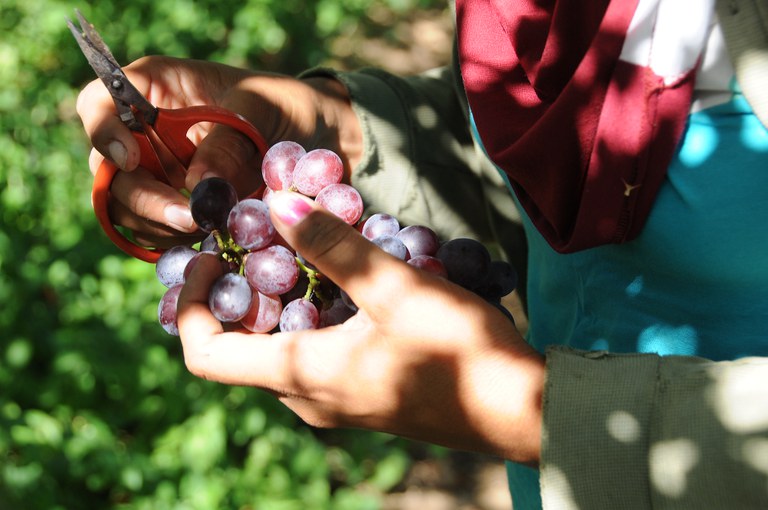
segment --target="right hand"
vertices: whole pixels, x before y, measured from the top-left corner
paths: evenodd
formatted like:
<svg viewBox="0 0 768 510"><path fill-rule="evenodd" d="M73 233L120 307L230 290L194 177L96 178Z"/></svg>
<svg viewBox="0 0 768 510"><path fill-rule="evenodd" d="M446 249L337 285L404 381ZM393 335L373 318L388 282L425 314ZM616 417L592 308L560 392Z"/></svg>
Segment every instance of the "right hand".
<svg viewBox="0 0 768 510"><path fill-rule="evenodd" d="M258 128L269 145L281 140L293 140L307 148L326 147L339 153L348 169L358 161L361 135L345 89L339 82L329 78L297 79L282 75L259 73L215 63L166 57L144 57L122 68L135 87L157 107L178 108L196 105L216 105L242 115ZM178 191L154 179L150 172L139 167L139 148L130 131L118 117L112 99L101 81L96 79L85 87L78 97L77 110L94 148L88 163L94 175L105 156L122 169L112 183L111 221L133 231L135 240L141 244L164 247L186 242L196 237L198 230L189 213L187 198ZM198 148L188 169L186 188L191 191L203 177L218 176L226 179L236 187L241 197L250 194L261 184L260 155L253 144L242 134L227 126L199 124L188 134Z"/></svg>

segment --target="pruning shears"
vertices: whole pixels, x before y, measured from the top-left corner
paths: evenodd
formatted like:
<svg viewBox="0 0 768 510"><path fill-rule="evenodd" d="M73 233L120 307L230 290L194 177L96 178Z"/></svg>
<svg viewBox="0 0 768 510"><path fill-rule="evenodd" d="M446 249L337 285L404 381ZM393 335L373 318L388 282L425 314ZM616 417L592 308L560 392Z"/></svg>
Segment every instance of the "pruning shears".
<svg viewBox="0 0 768 510"><path fill-rule="evenodd" d="M259 131L242 116L220 107L209 105L193 106L176 109L159 108L150 103L128 79L102 38L80 12L76 11L79 28L69 19L67 24L92 68L110 92L120 118L132 132L140 147L140 166L149 170L157 179L178 189L183 189L187 168L196 149L195 145L187 136L189 129L198 123L205 122L227 125L241 132L251 140L262 155L268 150L267 143ZM95 213L100 224L107 235L117 246L130 255L148 262L155 263L164 250L158 248L149 248L137 245L122 234L113 224L109 216L108 205L111 184L119 169L111 162L105 159L97 170L92 189L92 200Z"/></svg>

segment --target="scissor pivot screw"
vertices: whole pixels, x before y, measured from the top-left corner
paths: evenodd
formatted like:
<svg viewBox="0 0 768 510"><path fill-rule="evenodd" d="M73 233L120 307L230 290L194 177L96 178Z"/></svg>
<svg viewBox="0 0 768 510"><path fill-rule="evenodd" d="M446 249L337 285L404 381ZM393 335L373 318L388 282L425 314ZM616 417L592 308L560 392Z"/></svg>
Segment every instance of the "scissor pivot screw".
<svg viewBox="0 0 768 510"><path fill-rule="evenodd" d="M121 80L116 79L112 81L111 85L113 89L118 90L121 88L122 88L123 84Z"/></svg>

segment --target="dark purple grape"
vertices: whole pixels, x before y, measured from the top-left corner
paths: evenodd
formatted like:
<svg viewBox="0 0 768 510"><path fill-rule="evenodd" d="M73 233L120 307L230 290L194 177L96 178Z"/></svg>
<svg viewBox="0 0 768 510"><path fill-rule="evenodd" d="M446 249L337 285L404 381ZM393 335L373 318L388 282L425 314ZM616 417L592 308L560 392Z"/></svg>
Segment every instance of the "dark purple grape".
<svg viewBox="0 0 768 510"><path fill-rule="evenodd" d="M251 306L246 314L241 320L241 324L247 329L256 333L268 333L278 326L283 306L279 297L267 295L255 291L253 297Z"/></svg>
<svg viewBox="0 0 768 510"><path fill-rule="evenodd" d="M159 302L157 313L159 322L164 330L170 335L179 336L177 320L177 308L178 300L183 284L179 284L170 288L164 293Z"/></svg>
<svg viewBox="0 0 768 510"><path fill-rule="evenodd" d="M357 312L359 308L354 302L347 292L342 289L339 289L340 298L345 305L353 311Z"/></svg>
<svg viewBox="0 0 768 510"><path fill-rule="evenodd" d="M425 226L417 225L408 226L399 231L396 235L406 246L411 256L425 255L434 256L440 245L437 234L431 229Z"/></svg>
<svg viewBox="0 0 768 510"><path fill-rule="evenodd" d="M313 329L317 329L319 324L319 313L317 307L310 301L306 299L300 298L290 302L284 307L280 317L279 325L281 331L286 332Z"/></svg>
<svg viewBox="0 0 768 510"><path fill-rule="evenodd" d="M483 244L475 240L467 238L457 238L446 242L439 248L435 256L442 261L445 266L449 280L467 289L471 290L483 282L489 270L491 259L488 251Z"/></svg>
<svg viewBox="0 0 768 510"><path fill-rule="evenodd" d="M348 307L342 298L339 297L332 300L330 305L324 307L320 310L319 319L319 328L327 327L341 324L350 318L355 315L355 311Z"/></svg>
<svg viewBox="0 0 768 510"><path fill-rule="evenodd" d="M171 248L163 252L158 259L155 267L157 279L165 286L169 288L184 282L185 280L184 270L189 262L198 252L191 247L178 245Z"/></svg>
<svg viewBox="0 0 768 510"><path fill-rule="evenodd" d="M413 266L428 272L447 279L447 272L445 267L441 260L435 257L427 255L418 255L407 260L407 263Z"/></svg>
<svg viewBox="0 0 768 510"><path fill-rule="evenodd" d="M364 224L361 232L363 236L370 240L374 240L376 238L384 235L395 236L400 230L400 225L398 220L393 216L383 213L376 213L367 219Z"/></svg>
<svg viewBox="0 0 768 510"><path fill-rule="evenodd" d="M189 204L190 209L193 219L203 231L208 232L225 229L230 211L239 200L235 189L229 182L221 178L214 177L202 180L196 185L191 194Z"/></svg>
<svg viewBox="0 0 768 510"><path fill-rule="evenodd" d="M299 276L299 268L297 264L295 255L282 245L271 245L266 248L252 252L246 255L245 262L245 276L251 286L263 294L276 295L284 294L295 286Z"/></svg>
<svg viewBox="0 0 768 510"><path fill-rule="evenodd" d="M263 157L261 170L264 181L269 189L274 190L278 190L289 189L293 181L293 176L295 165L306 153L305 149L298 143L291 141L281 141L271 146Z"/></svg>
<svg viewBox="0 0 768 510"><path fill-rule="evenodd" d="M236 322L243 318L249 310L252 299L252 291L246 279L242 276L236 273L227 273L217 278L211 289L209 295L209 307L213 315L221 322Z"/></svg>
<svg viewBox="0 0 768 510"><path fill-rule="evenodd" d="M350 225L355 225L362 215L364 207L362 198L357 190L352 186L342 183L337 183L325 187L316 196L315 201L329 211Z"/></svg>
<svg viewBox="0 0 768 510"><path fill-rule="evenodd" d="M269 215L269 208L263 201L256 199L246 199L237 203L230 212L227 222L227 227L234 242L246 250L259 250L269 245L274 238L276 232Z"/></svg>
<svg viewBox="0 0 768 510"><path fill-rule="evenodd" d="M386 252L404 261L410 258L407 248L404 243L394 236L388 235L384 235L376 238L371 241Z"/></svg>
<svg viewBox="0 0 768 510"><path fill-rule="evenodd" d="M337 154L330 150L321 148L309 151L297 162L294 170L292 188L307 196L315 197L324 187L341 182L343 175L343 163Z"/></svg>
<svg viewBox="0 0 768 510"><path fill-rule="evenodd" d="M510 263L501 260L491 261L489 270L484 281L474 291L478 294L489 301L498 301L505 296L511 293L517 287L518 277L516 270Z"/></svg>
<svg viewBox="0 0 768 510"><path fill-rule="evenodd" d="M300 270L298 280L295 286L288 292L279 296L283 304L284 305L296 299L306 296L309 286L309 278L306 272Z"/></svg>

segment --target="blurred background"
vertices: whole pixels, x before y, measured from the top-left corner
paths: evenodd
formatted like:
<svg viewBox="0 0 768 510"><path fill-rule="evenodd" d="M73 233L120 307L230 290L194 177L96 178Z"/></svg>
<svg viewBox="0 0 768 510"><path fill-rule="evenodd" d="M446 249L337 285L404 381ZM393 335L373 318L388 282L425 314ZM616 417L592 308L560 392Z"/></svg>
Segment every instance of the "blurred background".
<svg viewBox="0 0 768 510"><path fill-rule="evenodd" d="M78 7L105 38L119 62L127 63L148 53L190 57L291 74L319 64L345 69L374 64L400 73L413 73L448 62L453 24L444 0L249 0L225 3L215 0L119 1L0 0L0 453L0 510L115 509L180 510L247 509L270 510L465 509L494 510L509 507L502 466L494 459L454 452L374 433L347 430L323 431L307 427L275 400L259 391L207 383L186 373L177 339L162 332L155 315L163 287L156 281L152 265L124 256L107 240L97 224L90 205L89 146L75 111L77 92L95 76L64 23Z"/></svg>

